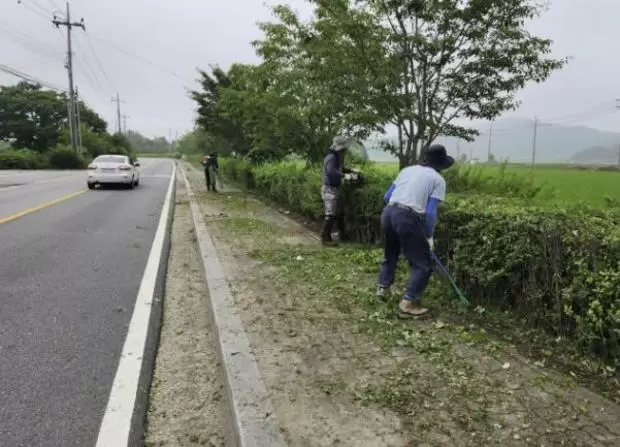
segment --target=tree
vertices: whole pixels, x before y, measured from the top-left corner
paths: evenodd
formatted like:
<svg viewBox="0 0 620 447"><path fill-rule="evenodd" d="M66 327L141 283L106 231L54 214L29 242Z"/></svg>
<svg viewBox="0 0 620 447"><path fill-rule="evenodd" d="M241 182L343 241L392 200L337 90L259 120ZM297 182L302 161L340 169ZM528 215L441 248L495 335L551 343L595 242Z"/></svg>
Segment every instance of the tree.
<svg viewBox="0 0 620 447"><path fill-rule="evenodd" d="M196 122L201 128L210 134L223 138L231 144L237 152L244 154L250 151L250 144L245 135L243 127L232 119L226 116L221 107L220 97L222 89L230 87L231 83L231 79L225 71L218 67L211 67L212 75L203 70L199 70L201 91L195 90L190 92L190 96L198 105L197 112L198 116Z"/></svg>
<svg viewBox="0 0 620 447"><path fill-rule="evenodd" d="M134 151L140 153L158 153L171 152L173 149L171 144L163 137L156 137L151 139L134 130L130 130L126 133L126 137L129 141Z"/></svg>
<svg viewBox="0 0 620 447"><path fill-rule="evenodd" d="M374 110L369 109L367 97L375 92L369 79L361 73L350 77L350 69L359 69L348 56L346 38L331 22L319 20L305 25L288 6L279 5L272 9L278 21L274 23L264 22L259 25L264 34L263 39L253 42L258 54L264 61L258 69L262 72L264 92L270 96L271 114L275 119L276 127L289 130L280 132L278 136L285 139L292 147L292 152L305 156L309 161L317 161L322 158L331 139L337 134L345 134L351 137L366 138L372 130L377 130ZM325 55L338 54L339 60L336 65ZM332 46L327 50L326 45Z"/></svg>
<svg viewBox="0 0 620 447"><path fill-rule="evenodd" d="M282 5L273 9L280 22L263 27L269 42L276 42L275 35L287 45L267 47L285 61L290 59L295 67L297 59L291 55L293 47L303 56L303 65L309 85L305 88L307 102L316 101L320 104L347 104L346 108L337 111L334 116L343 117L346 110L365 110L364 118L358 120L360 125L381 127L392 124L398 129L399 144L394 152L399 159L401 167L416 162L419 150L440 136L451 136L471 141L479 132L475 129L455 124L458 118L492 120L503 112L517 107L516 93L529 82L542 82L566 63L566 59L556 59L550 56L551 40L532 36L525 28L526 22L540 14L543 9L536 0L312 0L316 7L313 20L308 24L301 24L296 16ZM358 124L352 118L347 126ZM269 52L258 52L269 59Z"/></svg>
<svg viewBox="0 0 620 447"><path fill-rule="evenodd" d="M15 86L0 86L0 140L8 141L16 149L30 149L41 153L52 149L58 144L62 131L68 127L67 110L67 99L66 95L43 89L40 85L21 82ZM97 114L81 102L80 114L82 123L94 132L105 135L106 129L106 123Z"/></svg>

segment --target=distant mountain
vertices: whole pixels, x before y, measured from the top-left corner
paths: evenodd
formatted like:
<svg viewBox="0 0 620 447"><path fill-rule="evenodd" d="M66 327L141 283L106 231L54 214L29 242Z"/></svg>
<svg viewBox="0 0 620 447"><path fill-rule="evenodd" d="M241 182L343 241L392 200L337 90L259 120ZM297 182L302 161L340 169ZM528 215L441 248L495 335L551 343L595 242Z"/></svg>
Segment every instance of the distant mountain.
<svg viewBox="0 0 620 447"><path fill-rule="evenodd" d="M620 133L602 131L583 126L565 126L540 122L537 128L536 149L536 163L563 163L574 162L586 164L599 164L618 163L618 151L617 146L620 142ZM491 136L491 151L497 160L507 159L512 162L531 162L532 156L534 125L533 120L523 119L502 119L495 122ZM463 154L486 162L489 143L489 128L479 128L481 135L471 143L453 138L439 138L437 142L445 145L449 153L455 156ZM369 154L371 159L379 161L396 160L383 152L370 149ZM395 140L394 136L386 137ZM368 146L374 147L369 141Z"/></svg>
<svg viewBox="0 0 620 447"><path fill-rule="evenodd" d="M572 157L571 161L578 164L616 165L619 164L620 158L620 151L617 145L615 147L607 146L609 147L597 146L588 148L577 153Z"/></svg>

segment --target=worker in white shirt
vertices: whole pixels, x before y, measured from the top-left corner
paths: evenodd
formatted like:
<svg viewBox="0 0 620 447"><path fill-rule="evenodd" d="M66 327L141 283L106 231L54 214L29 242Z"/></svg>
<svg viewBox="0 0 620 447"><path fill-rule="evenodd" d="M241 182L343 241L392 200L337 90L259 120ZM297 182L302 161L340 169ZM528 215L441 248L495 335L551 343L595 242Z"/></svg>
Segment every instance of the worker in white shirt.
<svg viewBox="0 0 620 447"><path fill-rule="evenodd" d="M454 164L454 159L448 155L444 146L436 144L429 147L421 154L421 164L403 168L383 198L387 204L382 213L381 220L384 248L384 254L381 264L377 294L380 299L388 295L393 281L400 253L404 255L411 268L411 272L403 299L399 302L398 315L403 318L422 316L429 311L420 304L420 297L428 285L433 266L431 255L433 247L433 237L439 203L445 200L446 183L440 172Z"/></svg>

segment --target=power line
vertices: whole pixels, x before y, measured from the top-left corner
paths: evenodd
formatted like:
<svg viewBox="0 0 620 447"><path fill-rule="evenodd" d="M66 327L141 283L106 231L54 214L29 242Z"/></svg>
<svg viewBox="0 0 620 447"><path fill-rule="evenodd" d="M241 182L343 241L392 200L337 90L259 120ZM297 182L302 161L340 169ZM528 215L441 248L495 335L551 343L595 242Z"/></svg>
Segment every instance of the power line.
<svg viewBox="0 0 620 447"><path fill-rule="evenodd" d="M76 38L75 43L76 50L80 50L80 52L76 51L76 56L81 54L82 58L77 58L78 63L84 67L86 73L84 73L94 89L98 88L103 89L102 85L97 75L88 61L85 56L85 52L81 51L81 46Z"/></svg>
<svg viewBox="0 0 620 447"><path fill-rule="evenodd" d="M62 55L62 53L55 49L51 49L38 41L26 38L12 31L5 28L0 28L0 33L6 35L10 40L23 48L28 50L44 58L57 61Z"/></svg>
<svg viewBox="0 0 620 447"><path fill-rule="evenodd" d="M28 3L26 3L22 0L18 0L18 4L22 5L24 7L40 17L44 18L42 19L48 20L48 17L46 17L45 13L40 12L39 10L35 9Z"/></svg>
<svg viewBox="0 0 620 447"><path fill-rule="evenodd" d="M119 47L106 41L106 40L99 37L91 34L94 39L107 46L134 59L140 60L144 63L163 72L165 72L179 79L186 80L187 79L170 69L166 67L157 64L143 57L128 50Z"/></svg>
<svg viewBox="0 0 620 447"><path fill-rule="evenodd" d="M64 88L56 85L39 79L33 76L27 74L18 70L7 66L3 64L0 64L0 71L1 71L19 78L26 81L43 86L56 91L65 93L68 91Z"/></svg>
<svg viewBox="0 0 620 447"><path fill-rule="evenodd" d="M99 69L101 72L104 78L110 87L114 90L114 87L110 81L109 77L108 77L106 72L103 67L103 65L96 52L93 45L88 33L86 33L86 37L87 43L94 57Z"/></svg>

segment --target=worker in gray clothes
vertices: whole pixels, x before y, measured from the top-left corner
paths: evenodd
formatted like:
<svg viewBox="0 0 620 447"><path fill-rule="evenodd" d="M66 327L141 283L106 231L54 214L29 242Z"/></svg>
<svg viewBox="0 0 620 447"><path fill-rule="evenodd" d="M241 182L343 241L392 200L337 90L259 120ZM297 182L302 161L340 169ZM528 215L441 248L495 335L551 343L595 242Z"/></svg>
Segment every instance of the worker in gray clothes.
<svg viewBox="0 0 620 447"><path fill-rule="evenodd" d="M341 186L345 175L354 173L355 171L344 167L344 157L349 145L349 141L345 138L341 136L335 136L333 141L324 159L323 168L323 184L321 190L321 194L324 204L324 221L321 236L323 245L333 245L332 234L332 229L336 224L339 235L339 240L346 240L347 236L345 231L344 212L344 206L341 195Z"/></svg>

